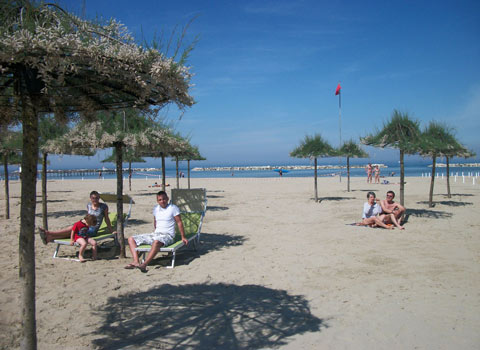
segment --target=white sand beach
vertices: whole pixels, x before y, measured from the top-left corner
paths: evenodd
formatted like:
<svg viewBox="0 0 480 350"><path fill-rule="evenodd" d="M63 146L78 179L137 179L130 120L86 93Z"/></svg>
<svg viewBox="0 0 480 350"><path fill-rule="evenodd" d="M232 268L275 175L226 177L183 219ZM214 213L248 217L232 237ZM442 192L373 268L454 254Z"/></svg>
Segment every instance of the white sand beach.
<svg viewBox="0 0 480 350"><path fill-rule="evenodd" d="M170 261L165 258L156 260L146 273L122 268L131 260L119 259L114 248L100 252L100 260L81 263L52 258L54 245L44 245L36 234L37 329L39 349L372 349L479 349L480 343L480 185L452 181L452 199L447 198L445 180L437 179L435 186L435 208L428 208L429 178L407 178L405 200L408 216L404 231L366 228L347 225L359 220L367 191L374 190L382 200L387 190L394 190L399 201L399 185L366 184L364 178L352 178L351 192L346 192L346 178L319 178L319 204L313 201L313 178L242 178L192 179L192 187L207 188L208 209L202 230L201 245L197 252L187 251L179 255L175 269L164 268ZM11 220L4 220L4 196L3 189L0 201L0 349L17 348L20 319L18 268L18 241L20 201L20 183L11 181ZM115 180L55 180L48 183L49 229L65 228L84 216L89 191L115 192ZM151 209L155 204L156 189L148 188L150 181L134 180L131 193L125 189L135 199L131 220L125 230L127 236L153 230ZM37 225L41 225L41 186L37 184ZM62 249L63 255L74 256L76 249L68 247ZM181 179L181 187L186 187L186 179Z"/></svg>

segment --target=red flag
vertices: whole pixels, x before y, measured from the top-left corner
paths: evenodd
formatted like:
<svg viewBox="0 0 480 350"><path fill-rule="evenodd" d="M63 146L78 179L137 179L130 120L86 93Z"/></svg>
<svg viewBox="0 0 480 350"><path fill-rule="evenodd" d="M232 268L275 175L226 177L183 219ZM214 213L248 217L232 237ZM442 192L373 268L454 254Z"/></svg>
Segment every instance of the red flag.
<svg viewBox="0 0 480 350"><path fill-rule="evenodd" d="M335 95L339 95L341 88L341 87L340 83L339 83L336 89L335 94Z"/></svg>

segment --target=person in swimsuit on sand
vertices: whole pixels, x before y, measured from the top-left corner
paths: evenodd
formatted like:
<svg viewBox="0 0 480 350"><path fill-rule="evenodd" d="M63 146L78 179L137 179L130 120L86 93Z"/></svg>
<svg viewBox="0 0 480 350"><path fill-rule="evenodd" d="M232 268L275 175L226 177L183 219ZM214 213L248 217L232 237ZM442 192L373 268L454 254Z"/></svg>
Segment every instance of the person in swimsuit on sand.
<svg viewBox="0 0 480 350"><path fill-rule="evenodd" d="M375 183L380 183L380 169L378 165L376 165L374 170L375 178Z"/></svg>
<svg viewBox="0 0 480 350"><path fill-rule="evenodd" d="M367 179L367 183L372 183L372 165L370 162L366 167Z"/></svg>
<svg viewBox="0 0 480 350"><path fill-rule="evenodd" d="M382 209L382 212L385 216L384 222L387 224L393 224L403 231L404 227L402 226L403 216L406 210L403 206L393 201L395 194L393 191L388 191L386 195L386 199L380 201L380 205Z"/></svg>
<svg viewBox="0 0 480 350"><path fill-rule="evenodd" d="M378 227L378 226L389 229L394 229L390 224L390 226L386 225L383 221L385 216L381 215L382 209L380 205L376 201L376 196L374 192L368 192L367 197L368 201L364 205L362 216L362 222L355 224L358 226L365 226Z"/></svg>

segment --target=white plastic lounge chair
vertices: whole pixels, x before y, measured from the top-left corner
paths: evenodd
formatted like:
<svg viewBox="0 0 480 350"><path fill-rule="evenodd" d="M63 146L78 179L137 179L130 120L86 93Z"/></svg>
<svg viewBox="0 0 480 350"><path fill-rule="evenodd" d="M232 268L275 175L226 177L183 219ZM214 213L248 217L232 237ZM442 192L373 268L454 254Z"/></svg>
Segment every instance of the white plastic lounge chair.
<svg viewBox="0 0 480 350"><path fill-rule="evenodd" d="M201 229L205 213L204 211L200 212L184 212L180 214L184 228L185 235L188 241L188 247L192 243L195 250L197 249L197 244L199 244L200 240ZM165 246L160 248L159 252L169 253L172 257L171 265L166 268L174 268L175 265L176 253L180 248L185 247L185 244L182 242L180 233L176 225L176 234L173 245ZM136 249L139 253L139 257L143 260L145 256L151 249L151 245L139 245Z"/></svg>
<svg viewBox="0 0 480 350"><path fill-rule="evenodd" d="M114 239L115 243L117 243L117 238L115 234L108 232L108 228L104 219L95 237L92 237L98 242L107 239ZM123 197L123 203L129 203L129 209L127 214L123 213L124 219L124 224L125 226L131 214L132 205L135 204L133 198L128 195L124 194ZM60 258L58 255L59 250L62 245L70 246L70 238L63 239L57 239L53 241L57 246L53 254L53 258ZM104 202L109 203L116 203L117 195L113 193L100 193L100 197ZM109 217L112 227L115 230L117 223L117 213L109 212ZM61 259L78 261L80 260L76 259L62 257ZM74 246L79 246L76 242Z"/></svg>

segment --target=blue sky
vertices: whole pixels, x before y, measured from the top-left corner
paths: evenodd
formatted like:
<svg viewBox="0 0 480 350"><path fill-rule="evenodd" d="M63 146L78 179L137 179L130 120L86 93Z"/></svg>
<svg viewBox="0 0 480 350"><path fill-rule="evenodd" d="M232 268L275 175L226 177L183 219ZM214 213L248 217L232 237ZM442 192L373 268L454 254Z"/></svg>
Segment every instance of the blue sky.
<svg viewBox="0 0 480 350"><path fill-rule="evenodd" d="M175 107L162 112L182 134L189 136L208 160L196 165L249 164L283 164L300 162L289 157L289 152L308 134L319 133L335 146L339 144L339 121L338 96L333 95L338 82L342 84L342 139L357 139L382 126L395 108L407 112L424 126L431 120L443 121L455 128L457 137L467 146L480 154L480 139L477 135L480 130L480 5L477 1L181 1L85 0L85 12L88 19L98 15L107 19L113 17L126 25L135 37L151 40L154 34L164 32L169 35L175 26L182 27L194 19L188 30L186 43L198 36L199 40L188 61L195 75L191 92L197 103L186 111L180 121ZM368 148L372 161L398 160L398 152ZM62 7L82 15L82 0L59 0ZM102 156L93 156L84 167L95 167ZM74 159L64 156L61 164L65 166ZM52 157L52 167L58 166L57 158Z"/></svg>

